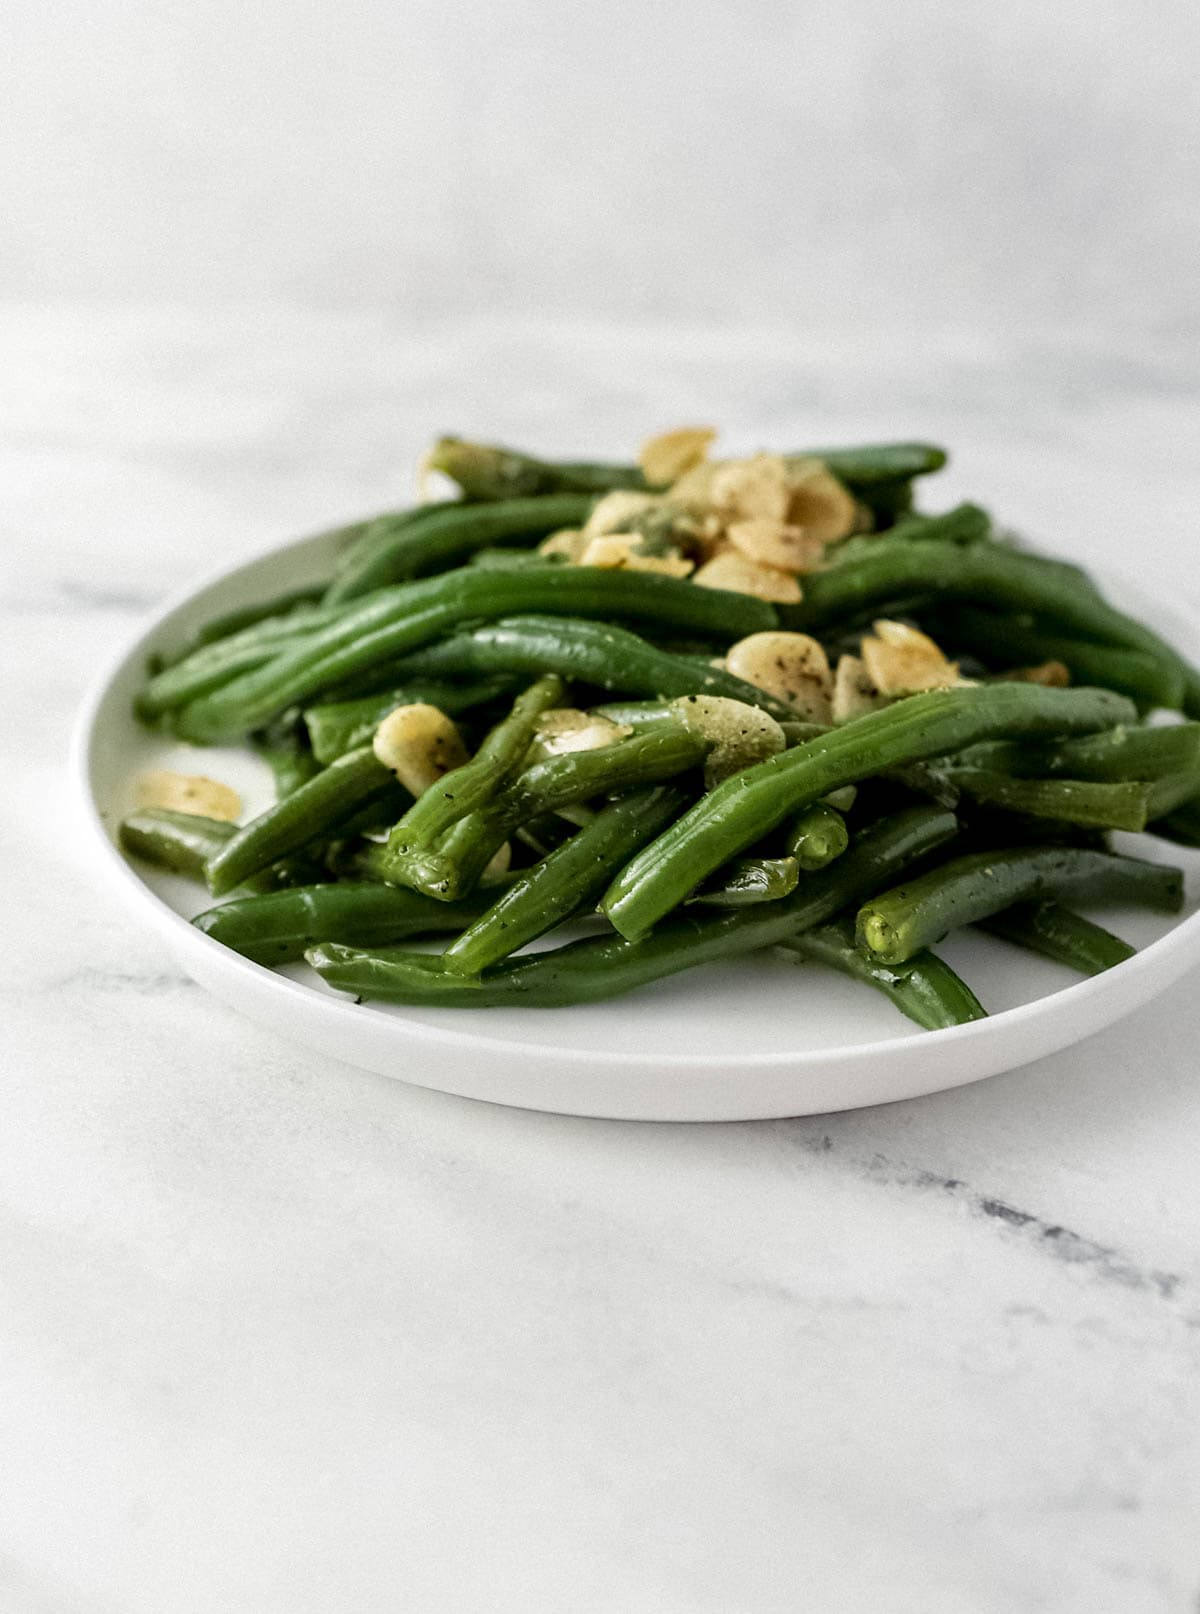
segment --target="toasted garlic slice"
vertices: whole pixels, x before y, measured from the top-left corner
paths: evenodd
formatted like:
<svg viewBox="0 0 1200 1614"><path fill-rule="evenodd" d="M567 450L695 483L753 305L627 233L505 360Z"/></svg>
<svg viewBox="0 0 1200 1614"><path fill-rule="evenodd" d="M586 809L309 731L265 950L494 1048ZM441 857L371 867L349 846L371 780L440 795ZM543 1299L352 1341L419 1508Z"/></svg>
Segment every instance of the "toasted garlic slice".
<svg viewBox="0 0 1200 1614"><path fill-rule="evenodd" d="M688 577L694 569L694 562L679 554L650 555L640 552L640 535L611 533L590 539L578 560L579 565L659 573L680 578Z"/></svg>
<svg viewBox="0 0 1200 1614"><path fill-rule="evenodd" d="M705 786L710 789L735 773L775 755L787 747L784 731L775 719L761 709L728 697L700 695L679 697L669 703L689 729L713 744L705 763Z"/></svg>
<svg viewBox="0 0 1200 1614"><path fill-rule="evenodd" d="M880 693L870 676L863 660L850 654L843 654L838 661L835 673L831 716L835 725L843 723L887 704L887 698Z"/></svg>
<svg viewBox="0 0 1200 1614"><path fill-rule="evenodd" d="M627 527L630 522L652 511L662 507L664 500L659 495L631 490L617 489L605 495L597 501L586 521L583 530L588 536L602 535L619 531Z"/></svg>
<svg viewBox="0 0 1200 1614"><path fill-rule="evenodd" d="M587 712L573 708L555 708L544 713L538 721L534 743L540 756L550 756L564 753L599 749L629 736L633 731L631 726L614 722L601 714Z"/></svg>
<svg viewBox="0 0 1200 1614"><path fill-rule="evenodd" d="M817 640L803 633L780 631L767 631L750 635L731 646L725 658L725 666L729 672L788 703L807 720L819 723L830 723L832 710L833 680L825 650Z"/></svg>
<svg viewBox="0 0 1200 1614"><path fill-rule="evenodd" d="M863 636L861 651L868 675L878 690L887 695L902 695L951 686L960 682L958 665L950 661L929 636L901 622L882 619L874 623L875 636Z"/></svg>
<svg viewBox="0 0 1200 1614"><path fill-rule="evenodd" d="M674 481L665 494L665 503L695 516L705 517L711 512L713 484L721 467L719 463L705 460L693 466Z"/></svg>
<svg viewBox="0 0 1200 1614"><path fill-rule="evenodd" d="M229 822L237 822L241 812L241 797L232 787L203 775L187 775L169 770L150 770L140 775L136 784L136 801L139 808L157 808L197 815Z"/></svg>
<svg viewBox="0 0 1200 1614"><path fill-rule="evenodd" d="M654 436L643 443L637 460L649 483L656 486L672 483L693 466L705 460L710 447L718 435L714 429L707 427L684 427Z"/></svg>
<svg viewBox="0 0 1200 1614"><path fill-rule="evenodd" d="M450 718L437 707L426 703L415 703L398 707L385 717L376 730L373 742L373 750L378 760L394 772L402 785L416 798L448 772L468 761L467 751L457 728Z"/></svg>
<svg viewBox="0 0 1200 1614"><path fill-rule="evenodd" d="M1070 687L1071 677L1069 669L1062 661L1049 660L1041 664L1033 666L1013 668L999 675L1000 681L1016 681L1042 685L1048 687Z"/></svg>
<svg viewBox="0 0 1200 1614"><path fill-rule="evenodd" d="M786 464L780 455L761 453L744 459L727 461L719 465L711 485L711 503L727 521L763 518L783 524L787 519L790 494Z"/></svg>
<svg viewBox="0 0 1200 1614"><path fill-rule="evenodd" d="M808 536L824 544L834 542L850 535L858 526L861 518L859 508L854 498L819 459L792 461L788 467L789 498L787 512L787 521L802 528Z"/></svg>
<svg viewBox="0 0 1200 1614"><path fill-rule="evenodd" d="M560 529L541 541L538 546L538 553L545 555L563 555L571 562L577 563L588 541L587 535L581 530L571 529Z"/></svg>
<svg viewBox="0 0 1200 1614"><path fill-rule="evenodd" d="M737 550L755 563L795 574L815 570L824 561L825 545L821 539L812 537L805 529L759 517L731 523L726 530L729 541Z"/></svg>
<svg viewBox="0 0 1200 1614"><path fill-rule="evenodd" d="M700 586L750 594L767 601L778 603L799 603L802 597L800 585L793 575L752 561L730 548L704 563L694 575L694 582Z"/></svg>

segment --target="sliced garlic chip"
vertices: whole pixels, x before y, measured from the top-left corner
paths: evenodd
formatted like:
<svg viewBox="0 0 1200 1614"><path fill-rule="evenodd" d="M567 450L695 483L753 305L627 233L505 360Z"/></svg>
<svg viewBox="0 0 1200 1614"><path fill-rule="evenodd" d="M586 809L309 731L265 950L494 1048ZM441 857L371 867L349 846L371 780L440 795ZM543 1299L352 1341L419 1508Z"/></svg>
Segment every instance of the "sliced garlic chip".
<svg viewBox="0 0 1200 1614"><path fill-rule="evenodd" d="M728 697L700 695L679 697L669 703L689 729L711 743L712 747L705 764L705 786L710 789L735 773L775 755L786 747L786 738L780 723L761 709Z"/></svg>
<svg viewBox="0 0 1200 1614"><path fill-rule="evenodd" d="M468 760L467 751L457 728L450 718L437 707L426 703L416 703L397 707L380 723L374 735L373 750L378 760L394 772L402 785L416 798L439 779Z"/></svg>
<svg viewBox="0 0 1200 1614"><path fill-rule="evenodd" d="M643 442L638 461L650 485L661 486L674 482L684 473L704 460L717 435L714 429L707 427L684 427L658 435Z"/></svg>
<svg viewBox="0 0 1200 1614"><path fill-rule="evenodd" d="M780 455L761 453L747 458L727 461L719 465L711 485L711 501L713 506L727 521L762 518L782 524L787 521L790 494L786 463Z"/></svg>
<svg viewBox="0 0 1200 1614"><path fill-rule="evenodd" d="M633 571L652 572L680 578L688 577L694 569L694 562L677 553L658 555L641 553L641 539L639 535L614 533L591 538L577 560L580 565Z"/></svg>
<svg viewBox="0 0 1200 1614"><path fill-rule="evenodd" d="M877 689L886 695L903 695L952 686L960 682L958 665L948 660L936 643L924 633L904 623L884 619L874 622L874 636L864 636L861 647L862 657L871 680Z"/></svg>
<svg viewBox="0 0 1200 1614"><path fill-rule="evenodd" d="M823 544L835 542L850 535L860 523L860 512L855 499L821 461L816 458L790 461L788 467L789 496L786 520L803 529L807 535Z"/></svg>
<svg viewBox="0 0 1200 1614"><path fill-rule="evenodd" d="M703 564L695 573L694 582L700 586L746 593L774 603L799 603L802 597L800 585L793 575L753 562L734 549L728 549Z"/></svg>
<svg viewBox="0 0 1200 1614"><path fill-rule="evenodd" d="M725 666L729 672L788 703L807 720L823 724L831 721L832 709L833 679L824 647L816 639L803 633L780 631L767 631L750 635L731 646L725 658Z"/></svg>
<svg viewBox="0 0 1200 1614"><path fill-rule="evenodd" d="M600 749L632 734L632 726L616 723L599 713L591 713L573 708L555 708L542 714L536 727L534 744L538 755L549 756L572 752Z"/></svg>
<svg viewBox="0 0 1200 1614"><path fill-rule="evenodd" d="M187 775L169 770L150 770L140 775L136 784L136 801L139 808L157 808L197 815L229 822L237 822L241 812L241 797L232 787L203 775Z"/></svg>
<svg viewBox="0 0 1200 1614"><path fill-rule="evenodd" d="M569 562L577 563L588 542L587 536L582 530L568 529L560 529L542 540L538 546L538 553L545 555L564 555Z"/></svg>
<svg viewBox="0 0 1200 1614"><path fill-rule="evenodd" d="M651 511L661 508L665 501L659 495L629 490L614 490L598 500L587 519L583 531L590 536L602 535L619 531L628 527L629 523Z"/></svg>
<svg viewBox="0 0 1200 1614"><path fill-rule="evenodd" d="M832 707L832 719L835 725L843 723L888 704L887 697L883 696L873 682L862 659L849 654L843 654L838 661L835 673Z"/></svg>
<svg viewBox="0 0 1200 1614"><path fill-rule="evenodd" d="M819 568L825 557L824 541L812 536L803 528L760 517L733 522L726 529L729 542L752 562L794 574L808 572Z"/></svg>

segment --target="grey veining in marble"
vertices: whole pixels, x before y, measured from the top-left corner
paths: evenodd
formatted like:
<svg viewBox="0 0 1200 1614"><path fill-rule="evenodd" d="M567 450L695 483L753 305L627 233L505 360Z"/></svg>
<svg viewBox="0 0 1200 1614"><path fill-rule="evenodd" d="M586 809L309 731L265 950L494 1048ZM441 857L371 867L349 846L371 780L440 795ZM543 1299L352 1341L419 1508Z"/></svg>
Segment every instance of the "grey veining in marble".
<svg viewBox="0 0 1200 1614"><path fill-rule="evenodd" d="M110 896L77 843L63 755L80 692L153 603L185 579L291 534L407 496L412 459L432 428L486 430L553 449L626 449L646 428L694 417L722 420L743 445L905 432L948 437L958 452L939 499L973 494L1061 546L1197 595L1198 387L1175 349L947 331L940 336L441 322L415 329L384 314L245 308L13 311L3 315L0 656L3 1080L0 1084L0 1606L6 1614L371 1614L496 1611L659 1614L1194 1614L1200 1597L1199 1000L1191 982L1096 1041L977 1087L890 1108L783 1123L693 1128L585 1122L472 1105L322 1062L259 1031L197 990Z"/></svg>

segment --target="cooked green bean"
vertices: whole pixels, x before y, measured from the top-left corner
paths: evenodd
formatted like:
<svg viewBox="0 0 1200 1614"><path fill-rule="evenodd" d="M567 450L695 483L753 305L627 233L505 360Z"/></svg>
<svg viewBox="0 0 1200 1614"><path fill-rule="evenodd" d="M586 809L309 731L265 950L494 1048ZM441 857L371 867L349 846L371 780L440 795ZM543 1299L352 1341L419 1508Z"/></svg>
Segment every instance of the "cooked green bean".
<svg viewBox="0 0 1200 1614"><path fill-rule="evenodd" d="M390 842L382 864L386 876L432 896L454 901L474 888L491 859L520 824L600 796L664 782L700 766L709 752L710 744L679 722L654 726L603 748L553 756L530 766L497 799L457 821L436 846L415 851L394 849Z"/></svg>
<svg viewBox="0 0 1200 1614"><path fill-rule="evenodd" d="M843 814L825 802L819 800L803 810L787 828L786 846L788 853L796 859L801 870L811 871L821 868L844 853L849 843L849 835Z"/></svg>
<svg viewBox="0 0 1200 1614"><path fill-rule="evenodd" d="M919 442L897 442L841 448L815 448L788 455L785 459L819 458L838 478L856 492L936 472L945 466L949 457L944 449L936 445Z"/></svg>
<svg viewBox="0 0 1200 1614"><path fill-rule="evenodd" d="M511 692L512 680L505 677L479 679L458 685L441 683L411 683L351 700L323 702L305 709L303 715L313 753L320 762L328 763L371 740L378 725L398 706L410 704L431 704L453 718Z"/></svg>
<svg viewBox="0 0 1200 1614"><path fill-rule="evenodd" d="M522 764L530 748L540 716L563 701L563 680L552 674L543 677L518 696L509 713L487 735L475 756L431 785L411 806L392 830L388 845L397 855L432 845L451 825L482 806L508 784Z"/></svg>
<svg viewBox="0 0 1200 1614"><path fill-rule="evenodd" d="M1110 782L1056 778L1043 779L1016 777L983 768L950 766L943 770L946 779L976 801L1013 812L1089 827L1137 832L1144 829L1150 815L1153 787L1148 783L1133 780Z"/></svg>
<svg viewBox="0 0 1200 1614"><path fill-rule="evenodd" d="M494 891L485 890L455 904L436 901L409 890L376 883L344 881L304 886L233 900L203 912L192 921L199 929L253 961L273 965L301 960L307 947L323 941L368 946L394 942L416 935L460 930L477 918L494 900Z"/></svg>
<svg viewBox="0 0 1200 1614"><path fill-rule="evenodd" d="M1058 895L1084 900L1136 902L1164 912L1177 912L1183 901L1182 874L1178 868L1099 852L1058 846L968 853L939 866L928 873L871 899L859 910L856 932L858 946L885 963L900 963L960 925L975 923L1019 902Z"/></svg>
<svg viewBox="0 0 1200 1614"><path fill-rule="evenodd" d="M964 502L938 515L912 515L897 523L888 533L888 542L902 542L914 537L926 541L937 540L943 542L970 543L987 537L991 529L991 518L987 510L972 502ZM863 540L864 544L871 542L869 538Z"/></svg>
<svg viewBox="0 0 1200 1614"><path fill-rule="evenodd" d="M408 669L423 675L442 676L490 672L555 672L565 678L634 695L669 698L700 693L725 696L762 707L781 719L795 715L792 707L707 661L662 650L628 629L582 617L529 616L504 618L441 641L407 660Z"/></svg>
<svg viewBox="0 0 1200 1614"><path fill-rule="evenodd" d="M204 880L206 861L222 849L237 832L239 826L228 821L162 808L140 810L126 817L120 824L118 838L122 849L155 865L189 878Z"/></svg>
<svg viewBox="0 0 1200 1614"><path fill-rule="evenodd" d="M865 779L889 767L962 748L983 739L1011 735L1087 733L1132 719L1133 711L1124 699L1104 690L1061 690L1031 685L1007 684L948 689L917 695L851 721L834 730L747 769L722 783L631 862L613 883L601 906L615 926L627 938L643 935L712 872L830 790Z"/></svg>
<svg viewBox="0 0 1200 1614"><path fill-rule="evenodd" d="M319 604L324 589L318 585L304 585L267 600L234 609L204 622L195 632L191 640L178 654L171 657L172 661L180 660L195 650L243 631L262 622L266 619L284 616L295 609Z"/></svg>
<svg viewBox="0 0 1200 1614"><path fill-rule="evenodd" d="M391 772L378 761L368 745L337 760L298 790L237 830L236 834L207 861L207 879L214 896L230 891L268 865L326 835L363 808L382 799L396 798L397 804L408 799Z"/></svg>
<svg viewBox="0 0 1200 1614"><path fill-rule="evenodd" d="M1200 723L1182 722L1150 726L1118 726L1093 735L1051 742L997 741L984 743L958 755L957 764L989 768L1020 776L1063 776L1104 781L1140 780L1154 781L1200 769Z"/></svg>
<svg viewBox="0 0 1200 1614"><path fill-rule="evenodd" d="M782 858L759 857L735 859L688 899L688 903L721 908L740 908L764 902L777 901L790 895L799 883L801 866L796 857L790 855Z"/></svg>
<svg viewBox="0 0 1200 1614"><path fill-rule="evenodd" d="M467 556L496 541L523 537L534 540L561 528L578 528L587 519L592 500L570 492L546 496L506 500L485 504L459 503L431 504L407 513L403 519L389 518L368 528L346 557L325 598L332 604L347 601L380 587L426 575L463 561Z"/></svg>
<svg viewBox="0 0 1200 1614"><path fill-rule="evenodd" d="M916 539L878 544L848 561L807 577L803 602L781 609L784 624L811 632L841 618L916 596L938 600L964 599L1050 618L1082 637L1149 655L1159 672L1158 685L1152 697L1165 707L1181 707L1200 677L1172 648L1148 628L1103 602L1089 587L1081 587L1075 568L987 541L961 546Z"/></svg>
<svg viewBox="0 0 1200 1614"><path fill-rule="evenodd" d="M335 622L309 635L301 646L281 652L260 668L241 675L218 690L189 704L176 717L179 736L204 744L232 738L263 725L288 706L328 688L369 666L387 664L470 618L497 618L523 611L549 610L573 616L626 616L722 634L730 639L774 626L779 618L773 605L746 595L702 587L667 576L588 567L537 568L526 571L490 573L466 567L437 577L387 588L342 609Z"/></svg>
<svg viewBox="0 0 1200 1614"><path fill-rule="evenodd" d="M820 924L893 878L896 871L948 841L956 831L954 816L929 808L915 808L867 831L842 859L805 880L790 897L714 916L676 918L639 942L608 936L588 938L551 951L505 961L478 978L454 973L439 957L396 949L372 952L334 945L312 947L305 957L330 986L368 999L451 1007L556 1007L611 998L684 970L753 952Z"/></svg>
<svg viewBox="0 0 1200 1614"><path fill-rule="evenodd" d="M1134 955L1134 948L1104 928L1051 900L1017 903L979 922L981 929L1089 976L1099 974Z"/></svg>
<svg viewBox="0 0 1200 1614"><path fill-rule="evenodd" d="M569 492L597 495L619 488L643 489L646 483L638 466L544 461L512 449L445 436L436 442L425 463L455 481L467 496L474 499L494 500Z"/></svg>
<svg viewBox="0 0 1200 1614"><path fill-rule="evenodd" d="M853 921L844 919L797 934L779 945L802 958L820 962L883 993L901 1013L924 1029L935 1030L986 1018L986 1012L970 988L943 960L925 950L899 965L885 965L864 955L855 945Z"/></svg>
<svg viewBox="0 0 1200 1614"><path fill-rule="evenodd" d="M641 791L609 802L584 826L514 881L495 903L445 950L445 968L459 974L475 975L574 916L592 909L614 871L679 812L690 797L680 787L668 785Z"/></svg>

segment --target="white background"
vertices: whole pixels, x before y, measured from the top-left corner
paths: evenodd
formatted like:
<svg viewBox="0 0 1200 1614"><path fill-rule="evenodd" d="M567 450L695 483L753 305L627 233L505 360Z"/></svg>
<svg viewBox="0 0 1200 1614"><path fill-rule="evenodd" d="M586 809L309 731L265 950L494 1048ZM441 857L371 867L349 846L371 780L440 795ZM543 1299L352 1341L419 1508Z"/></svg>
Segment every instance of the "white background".
<svg viewBox="0 0 1200 1614"><path fill-rule="evenodd" d="M413 315L494 310L943 326L1099 325L1116 332L1195 335L1200 325L1200 8L1187 0L1019 0L992 7L965 0L743 0L439 2L371 0L162 0L8 0L2 28L0 289L17 298L293 299L381 303Z"/></svg>

